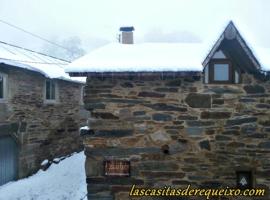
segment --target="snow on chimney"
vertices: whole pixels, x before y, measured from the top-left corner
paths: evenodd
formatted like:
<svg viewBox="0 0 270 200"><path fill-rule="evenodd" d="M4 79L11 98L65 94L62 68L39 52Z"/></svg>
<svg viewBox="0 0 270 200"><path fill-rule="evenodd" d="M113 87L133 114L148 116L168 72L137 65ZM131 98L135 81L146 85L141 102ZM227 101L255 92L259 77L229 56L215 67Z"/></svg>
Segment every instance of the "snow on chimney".
<svg viewBox="0 0 270 200"><path fill-rule="evenodd" d="M119 29L121 33L120 38L120 43L125 44L133 44L134 42L133 35L133 31L135 30L133 26L129 26L131 27L120 27L120 29Z"/></svg>

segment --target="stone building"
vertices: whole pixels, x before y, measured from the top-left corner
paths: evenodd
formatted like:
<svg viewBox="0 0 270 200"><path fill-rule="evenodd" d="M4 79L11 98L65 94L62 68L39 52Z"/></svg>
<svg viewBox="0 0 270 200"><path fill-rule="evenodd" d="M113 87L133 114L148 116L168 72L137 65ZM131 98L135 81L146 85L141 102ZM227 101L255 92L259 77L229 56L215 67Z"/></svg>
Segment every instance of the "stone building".
<svg viewBox="0 0 270 200"><path fill-rule="evenodd" d="M74 152L82 149L82 144L78 132L80 126L86 123L87 116L82 108L81 94L83 82L71 79L64 71L63 67L68 63L65 61L51 57L35 52L10 45L1 43L0 46L0 185L4 184L9 181L28 176L40 169L43 159L52 160L53 158L65 156Z"/></svg>
<svg viewBox="0 0 270 200"><path fill-rule="evenodd" d="M189 185L195 188L224 188L228 187L247 188L257 187L264 188L269 192L270 186L270 86L269 74L270 64L268 57L265 57L262 49L249 47L234 24L230 22L217 40L213 47L195 44L110 44L98 49L70 64L66 71L72 76L87 76L87 81L84 93L85 109L90 112L91 116L88 120L88 128L81 130L81 135L84 141L86 160L85 166L88 188L88 199L130 199L128 195L133 184L139 187L147 186L161 188L165 186L184 188ZM118 164L125 167L116 169ZM133 27L125 29L133 32ZM266 196L259 199L270 199Z"/></svg>

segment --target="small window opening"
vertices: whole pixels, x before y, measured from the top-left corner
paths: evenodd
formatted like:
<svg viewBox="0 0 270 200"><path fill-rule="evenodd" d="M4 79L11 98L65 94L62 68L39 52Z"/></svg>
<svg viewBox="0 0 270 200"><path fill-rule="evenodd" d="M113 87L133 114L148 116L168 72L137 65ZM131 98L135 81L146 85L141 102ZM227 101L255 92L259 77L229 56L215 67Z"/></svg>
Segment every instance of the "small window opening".
<svg viewBox="0 0 270 200"><path fill-rule="evenodd" d="M46 80L46 100L55 100L55 85L54 81L50 80Z"/></svg>
<svg viewBox="0 0 270 200"><path fill-rule="evenodd" d="M250 171L237 171L236 173L237 183L237 187L240 189L249 189L253 187L253 181L252 172Z"/></svg>

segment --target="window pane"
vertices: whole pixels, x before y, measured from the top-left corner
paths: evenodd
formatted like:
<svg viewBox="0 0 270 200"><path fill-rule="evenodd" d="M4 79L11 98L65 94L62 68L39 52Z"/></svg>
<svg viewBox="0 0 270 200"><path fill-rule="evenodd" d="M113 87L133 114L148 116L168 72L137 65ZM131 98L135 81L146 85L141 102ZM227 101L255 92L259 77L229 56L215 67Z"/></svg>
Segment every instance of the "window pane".
<svg viewBox="0 0 270 200"><path fill-rule="evenodd" d="M50 81L46 81L46 99L50 99Z"/></svg>
<svg viewBox="0 0 270 200"><path fill-rule="evenodd" d="M51 99L55 99L55 83L51 81Z"/></svg>
<svg viewBox="0 0 270 200"><path fill-rule="evenodd" d="M0 98L3 98L3 93L4 87L3 89L4 85L3 82L3 78L0 74Z"/></svg>
<svg viewBox="0 0 270 200"><path fill-rule="evenodd" d="M229 65L227 64L214 64L214 80L217 81L228 81L229 79Z"/></svg>

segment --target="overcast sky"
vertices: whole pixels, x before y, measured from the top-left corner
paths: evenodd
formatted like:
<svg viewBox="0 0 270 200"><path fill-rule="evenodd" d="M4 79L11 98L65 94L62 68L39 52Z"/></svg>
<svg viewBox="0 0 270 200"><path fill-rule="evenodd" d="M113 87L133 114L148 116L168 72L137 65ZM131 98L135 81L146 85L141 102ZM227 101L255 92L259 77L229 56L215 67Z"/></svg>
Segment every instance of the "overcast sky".
<svg viewBox="0 0 270 200"><path fill-rule="evenodd" d="M90 50L96 47L109 42L115 42L119 27L124 25L135 26L135 42L202 42L212 36L216 36L216 33L220 33L229 20L233 20L241 30L245 30L245 34L249 35L253 44L270 48L270 0L0 0L0 20L3 20L37 34L45 38L51 39L56 37L65 39L72 36L76 36L80 37L86 50ZM0 40L39 50L44 42L34 38L22 32L8 26L0 22Z"/></svg>

